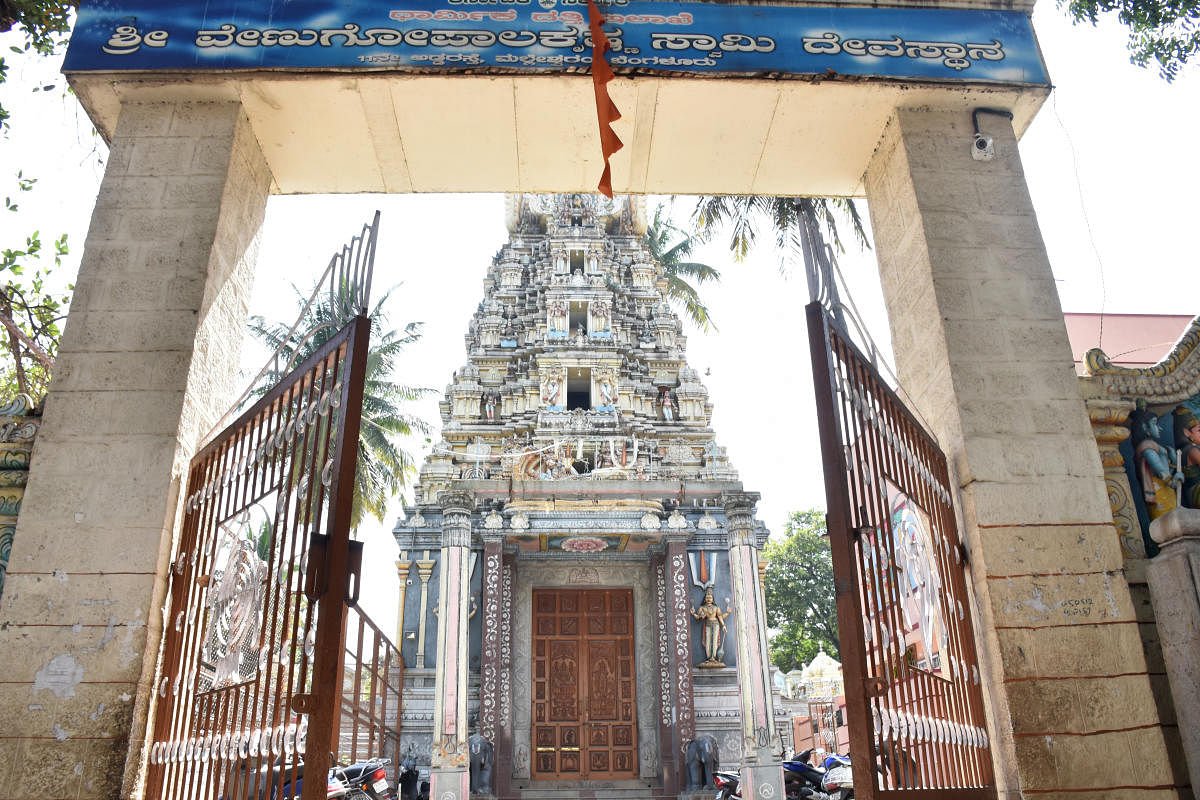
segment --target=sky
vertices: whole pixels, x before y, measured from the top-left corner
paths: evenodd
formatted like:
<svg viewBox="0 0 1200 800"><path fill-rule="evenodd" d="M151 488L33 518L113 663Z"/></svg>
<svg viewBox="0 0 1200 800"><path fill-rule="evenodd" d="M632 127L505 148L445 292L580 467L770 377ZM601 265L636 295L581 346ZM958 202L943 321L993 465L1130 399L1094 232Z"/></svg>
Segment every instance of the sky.
<svg viewBox="0 0 1200 800"><path fill-rule="evenodd" d="M1191 67L1172 84L1127 62L1123 30L1114 24L1073 27L1051 1L1040 0L1033 21L1056 89L1020 142L1022 161L1065 311L1198 314L1194 187L1200 185L1200 163L1192 137L1200 127L1200 65ZM252 310L281 321L295 316L288 283L308 288L334 251L378 209L383 211L375 287L394 287L388 309L393 322L425 321L424 338L410 349L400 381L441 390L465 360L463 338L491 257L506 240L500 195L416 196L369 195L332 197L273 197L268 205ZM695 257L722 270L726 278L706 295L720 334L688 333L688 361L701 372L715 406L713 425L748 490L762 492L758 515L774 533L782 532L789 511L825 505L803 311L807 295L801 264L781 276L776 254L764 248L744 264L734 264L722 244L714 241ZM12 129L0 142L0 190L20 203L19 214L0 213L0 248L19 246L30 230L41 229L44 240L66 231L73 249L61 274L76 270L106 153L75 101L60 91L63 83L53 59L25 59L6 52L18 40L10 34L0 37L10 67L8 83L0 85L0 100L12 114ZM887 351L887 330L873 254L852 249L840 263L868 329ZM364 584L386 586L396 549L388 533L399 513L399 502L384 524L363 529L368 563L378 570ZM370 598L368 610L388 631L395 618L388 591ZM34 191L15 196L17 170L39 179ZM436 396L413 411L437 423ZM265 356L247 347L243 365L251 372ZM681 197L672 206L683 220L693 204ZM30 91L54 83L54 91Z"/></svg>

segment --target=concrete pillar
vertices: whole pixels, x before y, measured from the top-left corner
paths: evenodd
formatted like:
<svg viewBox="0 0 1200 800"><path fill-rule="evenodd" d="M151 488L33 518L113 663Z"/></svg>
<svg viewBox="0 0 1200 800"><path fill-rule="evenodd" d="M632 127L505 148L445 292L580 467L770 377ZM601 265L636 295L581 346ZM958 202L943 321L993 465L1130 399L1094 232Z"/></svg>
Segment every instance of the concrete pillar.
<svg viewBox="0 0 1200 800"><path fill-rule="evenodd" d="M128 797L134 790L161 631L169 550L177 516L179 483L198 441L231 402L252 279L252 267L271 176L240 104L159 102L123 106L87 239L24 502L0 618L0 797Z"/></svg>
<svg viewBox="0 0 1200 800"><path fill-rule="evenodd" d="M1002 794L1107 791L1126 786L1143 797L1172 798L1167 758L1107 497L1104 476L1078 388L1058 298L1024 178L1011 124L1003 116L980 114L982 132L994 137L995 159L973 160L971 112L900 110L890 119L865 177L899 377L911 401L932 426L951 463L971 561L969 573L976 598L993 755Z"/></svg>
<svg viewBox="0 0 1200 800"><path fill-rule="evenodd" d="M723 496L729 544L730 579L732 589L736 634L736 654L743 736L742 793L744 797L784 797L783 777L775 745L776 739L770 679L765 616L759 584L758 545L754 525L754 509L759 495L752 493L731 493Z"/></svg>
<svg viewBox="0 0 1200 800"><path fill-rule="evenodd" d="M1200 786L1200 510L1180 507L1153 521L1150 527L1151 538L1160 545L1160 553L1149 561L1146 572L1154 607L1164 663L1176 714L1183 753L1193 791Z"/></svg>
<svg viewBox="0 0 1200 800"><path fill-rule="evenodd" d="M441 496L443 519L439 585L439 614L433 718L430 796L445 800L466 800L469 796L467 694L468 674L468 620L470 593L470 565L471 519L474 506L473 494L467 492L444 492Z"/></svg>

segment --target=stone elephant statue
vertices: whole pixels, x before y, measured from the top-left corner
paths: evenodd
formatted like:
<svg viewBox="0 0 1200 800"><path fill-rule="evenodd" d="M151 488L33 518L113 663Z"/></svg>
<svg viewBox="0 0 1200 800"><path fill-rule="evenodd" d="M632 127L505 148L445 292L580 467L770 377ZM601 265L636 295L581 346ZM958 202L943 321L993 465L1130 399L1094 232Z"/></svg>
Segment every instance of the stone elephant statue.
<svg viewBox="0 0 1200 800"><path fill-rule="evenodd" d="M468 741L469 751L469 786L471 794L493 795L493 777L494 757L493 744L478 732L470 736Z"/></svg>
<svg viewBox="0 0 1200 800"><path fill-rule="evenodd" d="M687 745L685 757L685 764L687 772L687 781L686 790L691 791L707 788L715 788L714 773L720 768L719 761L719 749L715 738L709 735L703 735L697 737Z"/></svg>

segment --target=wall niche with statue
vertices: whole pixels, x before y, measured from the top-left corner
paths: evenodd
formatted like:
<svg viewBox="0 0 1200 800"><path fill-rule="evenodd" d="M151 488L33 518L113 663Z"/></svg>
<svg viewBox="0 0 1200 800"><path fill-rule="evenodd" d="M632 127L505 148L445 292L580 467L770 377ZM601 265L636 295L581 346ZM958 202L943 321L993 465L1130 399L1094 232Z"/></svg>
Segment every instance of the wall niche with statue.
<svg viewBox="0 0 1200 800"><path fill-rule="evenodd" d="M1192 566L1200 555L1200 316L1195 317L1163 361L1144 369L1117 366L1098 348L1086 353L1087 376L1081 378L1081 387L1101 457L1113 518L1124 556L1124 571L1135 606L1164 738L1171 752L1186 754L1171 761L1175 787L1200 784L1200 700L1194 689L1200 678L1200 665L1194 657L1200 644L1200 578Z"/></svg>
<svg viewBox="0 0 1200 800"><path fill-rule="evenodd" d="M1087 376L1080 381L1101 456L1109 497L1126 561L1153 557L1159 549L1150 534L1151 523L1180 507L1200 511L1200 316L1194 318L1167 356L1157 364L1140 369L1115 365L1101 349L1089 350L1086 357Z"/></svg>

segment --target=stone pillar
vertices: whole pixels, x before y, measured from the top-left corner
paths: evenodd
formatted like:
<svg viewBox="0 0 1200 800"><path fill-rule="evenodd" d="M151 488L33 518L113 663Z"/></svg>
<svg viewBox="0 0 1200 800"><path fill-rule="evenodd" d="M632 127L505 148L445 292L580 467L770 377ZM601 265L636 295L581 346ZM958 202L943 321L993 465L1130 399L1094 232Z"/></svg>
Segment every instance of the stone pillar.
<svg viewBox="0 0 1200 800"><path fill-rule="evenodd" d="M399 593L397 605L397 615L396 630L394 642L398 649L402 649L404 640L405 607L408 579L413 562L407 558L407 552L401 552L401 559L396 561L397 574L399 585Z"/></svg>
<svg viewBox="0 0 1200 800"><path fill-rule="evenodd" d="M730 493L723 496L729 545L730 576L736 632L736 653L741 709L743 747L742 778L743 797L780 798L784 795L782 769L773 748L776 738L769 669L765 616L759 584L758 547L754 524L754 510L758 497L757 493Z"/></svg>
<svg viewBox="0 0 1200 800"><path fill-rule="evenodd" d="M1180 507L1153 521L1150 528L1150 535L1160 547L1160 553L1148 562L1146 573L1154 607L1165 667L1175 710L1182 747L1193 791L1200 786L1200 510Z"/></svg>
<svg viewBox="0 0 1200 800"><path fill-rule="evenodd" d="M505 798L511 795L514 749L512 730L513 718L513 677L514 585L516 569L516 558L512 553L504 555L501 568L500 625L499 634L500 642L499 679L498 742L494 749L496 794Z"/></svg>
<svg viewBox="0 0 1200 800"><path fill-rule="evenodd" d="M9 570L0 629L0 765L0 797L129 797L136 789L162 625L168 558L177 517L180 482L198 441L232 401L260 226L272 177L244 112L237 103L126 103L121 110L87 240L38 441Z"/></svg>
<svg viewBox="0 0 1200 800"><path fill-rule="evenodd" d="M474 506L473 494L467 492L443 492L440 497L443 509L439 613L433 719L430 796L443 800L466 800L469 796L467 694L468 676L468 622L470 591L471 518Z"/></svg>
<svg viewBox="0 0 1200 800"><path fill-rule="evenodd" d="M979 114L982 132L994 138L995 159L977 162L970 156L973 130L970 111L898 110L888 123L865 177L899 377L912 402L933 428L950 461L952 479L957 482L974 592L994 763L1001 796L1034 793L1139 790L1139 797L1169 798L1175 791L1162 786L1170 771L1097 451L1081 399L1057 294L1025 182L1011 123L999 115Z"/></svg>
<svg viewBox="0 0 1200 800"><path fill-rule="evenodd" d="M1093 434L1098 446L1110 508L1125 558L1145 559L1147 555L1122 455L1119 449L1121 443L1130 437L1130 430L1127 426L1128 415L1136 407L1133 402L1096 399L1087 399L1086 405Z"/></svg>
<svg viewBox="0 0 1200 800"><path fill-rule="evenodd" d="M669 793L681 793L686 785L685 748L696 735L693 695L691 636L691 608L685 535L666 535L666 553L655 562L655 590L660 609L658 620L660 631L660 692L661 696L659 736L660 740L660 759L663 772L664 790Z"/></svg>
<svg viewBox="0 0 1200 800"><path fill-rule="evenodd" d="M414 668L428 668L426 656L428 607L429 603L429 584L435 566L437 562L427 557L416 561L419 578L421 582L421 596L418 623L418 634L417 649L414 659ZM424 554L428 556L429 550Z"/></svg>
<svg viewBox="0 0 1200 800"><path fill-rule="evenodd" d="M501 735L502 727L500 723L502 655L501 650L504 564L503 557L504 533L497 531L489 531L483 534L484 542L482 592L482 633L479 728L479 733L492 744L495 761L493 780L507 768L512 774L508 757L501 763Z"/></svg>

